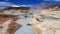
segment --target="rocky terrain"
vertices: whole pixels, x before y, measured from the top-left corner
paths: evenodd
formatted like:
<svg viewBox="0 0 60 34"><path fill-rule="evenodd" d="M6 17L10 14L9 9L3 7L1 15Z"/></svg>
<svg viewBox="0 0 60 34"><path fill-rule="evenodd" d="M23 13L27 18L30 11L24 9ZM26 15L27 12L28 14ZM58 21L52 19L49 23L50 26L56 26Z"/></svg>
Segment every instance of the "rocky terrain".
<svg viewBox="0 0 60 34"><path fill-rule="evenodd" d="M14 34L17 30L18 29L22 26L22 25L15 22L15 21L19 19L23 19L27 17L28 13L29 7L10 7L2 9L0 11L0 21L1 22L0 25L1 23L0 27L1 25L0 29L1 27L2 31L0 31L0 34Z"/></svg>
<svg viewBox="0 0 60 34"><path fill-rule="evenodd" d="M5 8L0 10L0 16L2 16L0 18L2 17L4 19L4 18L10 18L13 19L13 21L21 20L22 18L23 20L27 20L28 21L28 24L25 25L32 27L32 28L35 31L35 34L60 34L60 5L59 4L53 4L53 5L46 5L42 7L37 7L37 8L29 8L29 7L9 7L9 8ZM22 24L19 24L19 25L14 25L14 24L16 24L15 22L14 24L12 23L13 25L12 25L13 27L10 26L11 28L15 30L12 30L12 32L10 31L8 31L12 33L13 32L15 32L18 29L18 27L20 27L19 25L22 25ZM15 29L13 27L17 26L17 28ZM25 26L24 24L22 27ZM11 25L11 24L10 24ZM13 34L14 34L14 33Z"/></svg>
<svg viewBox="0 0 60 34"><path fill-rule="evenodd" d="M35 13L34 14L34 18L29 18L28 21L29 19L29 24L27 25L29 25L35 30L36 34L60 34L60 5L58 4L55 4L51 5L47 5L43 7L35 9L36 10L31 10L37 12Z"/></svg>

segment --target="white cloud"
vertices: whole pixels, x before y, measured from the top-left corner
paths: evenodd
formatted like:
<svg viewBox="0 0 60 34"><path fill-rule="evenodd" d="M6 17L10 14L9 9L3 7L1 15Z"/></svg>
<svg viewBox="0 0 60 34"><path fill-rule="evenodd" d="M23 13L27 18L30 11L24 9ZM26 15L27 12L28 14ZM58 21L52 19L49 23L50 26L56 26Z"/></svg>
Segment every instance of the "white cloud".
<svg viewBox="0 0 60 34"><path fill-rule="evenodd" d="M33 5L16 5L12 3L8 2L0 2L0 6L8 6L17 7L22 6L27 7L31 7Z"/></svg>
<svg viewBox="0 0 60 34"><path fill-rule="evenodd" d="M20 5L18 6L28 7L32 7L34 5Z"/></svg>
<svg viewBox="0 0 60 34"><path fill-rule="evenodd" d="M46 1L55 1L60 2L60 0L43 0Z"/></svg>
<svg viewBox="0 0 60 34"><path fill-rule="evenodd" d="M7 2L0 2L0 6L1 8L0 9L3 8L12 6L10 7L21 7L19 6L28 7L32 7L34 5L17 5L13 3Z"/></svg>
<svg viewBox="0 0 60 34"><path fill-rule="evenodd" d="M13 7L17 7L19 6L9 2L0 2L0 9L4 9L3 8L12 6Z"/></svg>
<svg viewBox="0 0 60 34"><path fill-rule="evenodd" d="M34 5L12 5L12 7L22 7L20 6L27 7L32 7Z"/></svg>
<svg viewBox="0 0 60 34"><path fill-rule="evenodd" d="M11 6L15 4L8 2L0 2L0 6Z"/></svg>
<svg viewBox="0 0 60 34"><path fill-rule="evenodd" d="M12 7L21 7L17 5L16 5L12 5Z"/></svg>
<svg viewBox="0 0 60 34"><path fill-rule="evenodd" d="M55 1L60 1L60 0L52 0Z"/></svg>

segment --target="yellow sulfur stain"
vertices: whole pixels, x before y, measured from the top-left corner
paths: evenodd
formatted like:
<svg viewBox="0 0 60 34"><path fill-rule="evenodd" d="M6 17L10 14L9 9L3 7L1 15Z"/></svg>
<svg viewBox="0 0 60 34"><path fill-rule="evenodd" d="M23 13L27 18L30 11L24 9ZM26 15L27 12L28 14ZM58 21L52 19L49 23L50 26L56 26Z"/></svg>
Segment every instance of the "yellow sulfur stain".
<svg viewBox="0 0 60 34"><path fill-rule="evenodd" d="M32 27L35 32L35 34L41 34L42 33L40 29L35 26L32 26Z"/></svg>

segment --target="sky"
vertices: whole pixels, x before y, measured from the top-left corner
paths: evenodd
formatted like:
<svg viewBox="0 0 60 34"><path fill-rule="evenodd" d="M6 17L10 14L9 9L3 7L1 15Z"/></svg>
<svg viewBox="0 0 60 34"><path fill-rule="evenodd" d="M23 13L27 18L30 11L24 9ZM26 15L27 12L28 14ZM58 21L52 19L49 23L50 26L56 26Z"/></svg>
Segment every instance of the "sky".
<svg viewBox="0 0 60 34"><path fill-rule="evenodd" d="M60 4L60 0L0 0L0 9L1 7L4 8L4 6L12 6L15 7L15 6L18 7L18 6L27 6L27 7L33 7L33 6L37 6L37 5L44 5L44 4ZM2 7L3 6L3 7Z"/></svg>
<svg viewBox="0 0 60 34"><path fill-rule="evenodd" d="M42 2L49 2L47 1L54 2L59 2L60 0L0 0L0 2L9 2L19 5L25 4L23 5L30 5L28 4L33 5L40 4Z"/></svg>

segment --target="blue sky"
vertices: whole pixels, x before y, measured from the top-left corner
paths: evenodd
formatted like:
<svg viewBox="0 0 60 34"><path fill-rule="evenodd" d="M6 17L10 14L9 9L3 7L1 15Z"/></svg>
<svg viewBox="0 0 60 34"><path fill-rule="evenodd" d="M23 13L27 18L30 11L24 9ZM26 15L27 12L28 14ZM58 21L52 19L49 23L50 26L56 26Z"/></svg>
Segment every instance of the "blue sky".
<svg viewBox="0 0 60 34"><path fill-rule="evenodd" d="M17 5L34 5L42 3L41 2L41 0L0 0L2 2L9 2L13 3Z"/></svg>
<svg viewBox="0 0 60 34"><path fill-rule="evenodd" d="M25 4L23 5L28 5L31 4L29 5L35 4L33 5L41 3L40 2L40 0L0 0L2 3L2 1L7 2L9 2L19 5Z"/></svg>
<svg viewBox="0 0 60 34"><path fill-rule="evenodd" d="M0 2L9 2L19 5L25 4L23 5L30 5L28 4L33 5L40 4L42 2L49 2L47 1L54 2L59 2L60 0L0 0Z"/></svg>
<svg viewBox="0 0 60 34"><path fill-rule="evenodd" d="M0 6L13 6L11 5L16 6L30 6L28 7L39 5L40 5L44 4L42 5L47 4L60 4L60 0L0 0Z"/></svg>

